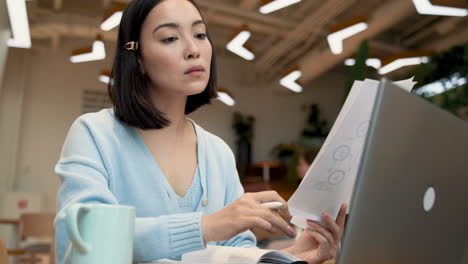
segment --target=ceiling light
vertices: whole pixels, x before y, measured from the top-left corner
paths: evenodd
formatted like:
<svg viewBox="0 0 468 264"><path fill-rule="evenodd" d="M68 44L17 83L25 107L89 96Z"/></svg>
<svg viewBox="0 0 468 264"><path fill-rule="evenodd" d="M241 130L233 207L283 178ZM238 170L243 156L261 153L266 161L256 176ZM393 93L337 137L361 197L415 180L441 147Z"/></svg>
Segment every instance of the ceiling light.
<svg viewBox="0 0 468 264"><path fill-rule="evenodd" d="M229 106L234 106L235 104L236 103L231 94L227 89L219 88L217 92L218 96L217 99L224 103L225 104Z"/></svg>
<svg viewBox="0 0 468 264"><path fill-rule="evenodd" d="M327 36L327 40L329 44L331 50L333 54L338 54L342 53L343 49L343 43L344 39L348 38L354 35L367 29L369 25L365 22L359 22L359 23L351 25L351 26L344 28L331 34Z"/></svg>
<svg viewBox="0 0 468 264"><path fill-rule="evenodd" d="M98 37L93 43L92 47L82 48L83 49L78 49L72 52L72 56L70 57L70 61L73 63L78 63L92 61L101 60L105 59L106 55L104 43L100 37Z"/></svg>
<svg viewBox="0 0 468 264"><path fill-rule="evenodd" d="M303 89L301 85L299 85L296 81L301 77L302 73L300 70L294 70L288 74L280 80L280 84L285 87L297 93L302 92Z"/></svg>
<svg viewBox="0 0 468 264"><path fill-rule="evenodd" d="M111 75L111 73L107 71L102 71L99 76L98 79L100 81L106 84L110 84L108 83L112 82Z"/></svg>
<svg viewBox="0 0 468 264"><path fill-rule="evenodd" d="M256 56L250 51L246 48L245 49L244 45L250 37L251 35L250 31L246 30L243 30L232 39L226 46L228 50L243 58L247 60L253 60Z"/></svg>
<svg viewBox="0 0 468 264"><path fill-rule="evenodd" d="M370 58L366 60L366 65L373 68L378 69L381 67L381 60L377 58ZM350 59L346 59L344 63L347 66L354 66L355 64L355 59L353 58L348 58Z"/></svg>
<svg viewBox="0 0 468 264"><path fill-rule="evenodd" d="M381 60L377 58L370 58L366 60L366 65L370 67L372 67L376 69L379 69L381 66Z"/></svg>
<svg viewBox="0 0 468 264"><path fill-rule="evenodd" d="M99 77L99 81L100 81L106 84L109 84L110 81L110 77L105 75L100 75Z"/></svg>
<svg viewBox="0 0 468 264"><path fill-rule="evenodd" d="M344 63L346 66L354 66L355 64L355 59L351 58L349 58L345 60Z"/></svg>
<svg viewBox="0 0 468 264"><path fill-rule="evenodd" d="M378 71L379 74L383 75L396 70L403 67L408 66L417 65L429 62L429 57L424 56L422 57L415 57L401 58L394 60L380 68Z"/></svg>
<svg viewBox="0 0 468 264"><path fill-rule="evenodd" d="M102 22L100 27L103 31L107 31L111 30L119 25L123 14L123 11L118 11L111 15L109 18Z"/></svg>
<svg viewBox="0 0 468 264"><path fill-rule="evenodd" d="M413 4L414 4L416 9L419 14L433 15L446 16L454 16L463 17L468 15L468 9L464 8L449 7L449 6L434 5L428 0L413 0Z"/></svg>
<svg viewBox="0 0 468 264"><path fill-rule="evenodd" d="M122 3L115 5L113 9L105 16L101 23L100 27L103 31L107 31L111 30L119 25L123 14L123 10L124 10L126 5Z"/></svg>
<svg viewBox="0 0 468 264"><path fill-rule="evenodd" d="M263 14L267 14L278 10L297 3L302 1L300 0L272 0L274 1L269 1L260 7L259 12Z"/></svg>
<svg viewBox="0 0 468 264"><path fill-rule="evenodd" d="M13 37L7 41L7 45L11 47L24 48L31 48L32 44L31 45L31 40L29 28L26 4L24 0L6 0L10 21L11 29Z"/></svg>

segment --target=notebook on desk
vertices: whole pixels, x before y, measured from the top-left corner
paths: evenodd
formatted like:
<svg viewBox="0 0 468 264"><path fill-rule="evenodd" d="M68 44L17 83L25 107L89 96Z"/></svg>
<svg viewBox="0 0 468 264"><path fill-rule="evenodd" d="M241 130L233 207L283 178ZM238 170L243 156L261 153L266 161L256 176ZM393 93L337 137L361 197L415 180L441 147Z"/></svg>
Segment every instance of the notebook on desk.
<svg viewBox="0 0 468 264"><path fill-rule="evenodd" d="M151 263L168 264L178 263L185 264L217 264L221 263L226 264L307 264L307 263L289 254L279 251L267 250L256 248L228 247L222 246L208 245L206 249L190 252L183 255L181 261L175 261L166 259L153 262Z"/></svg>
<svg viewBox="0 0 468 264"><path fill-rule="evenodd" d="M240 263L245 264L265 264L269 263L274 264L307 264L307 263L289 254L279 251L266 250L257 248L253 248L231 247L208 245L206 249L187 253L182 256L182 263L215 263L236 264Z"/></svg>

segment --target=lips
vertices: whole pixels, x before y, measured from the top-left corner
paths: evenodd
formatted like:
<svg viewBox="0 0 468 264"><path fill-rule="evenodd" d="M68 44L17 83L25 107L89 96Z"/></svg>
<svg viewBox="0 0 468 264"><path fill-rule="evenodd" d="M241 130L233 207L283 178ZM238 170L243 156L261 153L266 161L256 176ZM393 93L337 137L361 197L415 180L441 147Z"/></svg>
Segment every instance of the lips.
<svg viewBox="0 0 468 264"><path fill-rule="evenodd" d="M203 67L201 66L196 66L189 68L185 73L185 74L189 74L195 72L203 72L205 71Z"/></svg>

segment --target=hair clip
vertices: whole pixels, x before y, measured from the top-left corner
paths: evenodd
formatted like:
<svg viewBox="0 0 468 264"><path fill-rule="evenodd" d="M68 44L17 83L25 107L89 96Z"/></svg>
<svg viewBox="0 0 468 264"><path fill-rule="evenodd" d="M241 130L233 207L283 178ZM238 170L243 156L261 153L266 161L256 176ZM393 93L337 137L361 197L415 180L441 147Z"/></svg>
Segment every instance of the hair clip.
<svg viewBox="0 0 468 264"><path fill-rule="evenodd" d="M125 49L128 50L138 50L139 44L138 46L138 42L130 41L131 42L127 42L124 46Z"/></svg>

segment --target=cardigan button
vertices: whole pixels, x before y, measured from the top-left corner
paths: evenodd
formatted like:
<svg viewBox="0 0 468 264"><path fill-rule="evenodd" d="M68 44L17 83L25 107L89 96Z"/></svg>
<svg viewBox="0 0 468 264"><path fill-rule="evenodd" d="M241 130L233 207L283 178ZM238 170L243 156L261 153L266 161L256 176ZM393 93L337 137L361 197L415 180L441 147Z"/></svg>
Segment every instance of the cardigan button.
<svg viewBox="0 0 468 264"><path fill-rule="evenodd" d="M204 199L202 202L202 206L205 206L203 207L207 206L208 202L208 199Z"/></svg>

